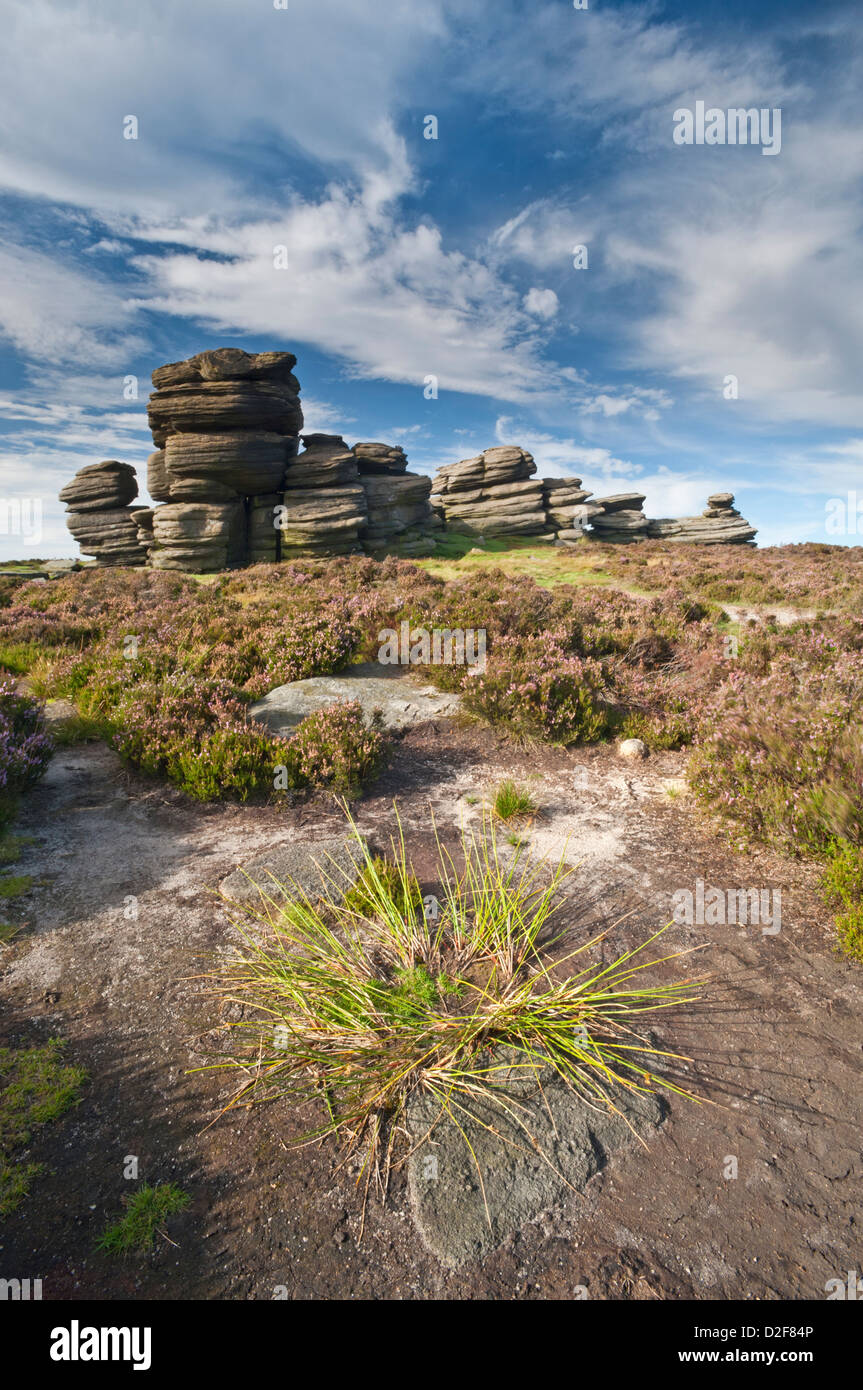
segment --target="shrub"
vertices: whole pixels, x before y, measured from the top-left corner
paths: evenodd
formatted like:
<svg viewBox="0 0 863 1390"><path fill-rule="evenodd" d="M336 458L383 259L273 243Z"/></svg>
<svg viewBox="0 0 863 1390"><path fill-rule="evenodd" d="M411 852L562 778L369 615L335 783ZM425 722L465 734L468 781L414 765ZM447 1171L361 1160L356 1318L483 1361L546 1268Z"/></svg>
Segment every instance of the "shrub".
<svg viewBox="0 0 863 1390"><path fill-rule="evenodd" d="M53 743L44 726L44 707L36 700L26 695L19 694L11 681L3 679L0 683L0 829L12 820L18 795L35 784L46 770L53 750Z"/></svg>
<svg viewBox="0 0 863 1390"><path fill-rule="evenodd" d="M836 929L839 946L843 953L856 960L863 961L863 849L840 839L831 845L822 881L822 886L826 900L830 905L840 907L841 911L836 915Z"/></svg>
<svg viewBox="0 0 863 1390"><path fill-rule="evenodd" d="M523 738L535 739L566 746L582 742L593 742L605 736L610 728L611 714L600 665L592 660L568 656L553 636L546 639L501 638L497 640L487 660L485 671L465 678L462 690L465 708Z"/></svg>
<svg viewBox="0 0 863 1390"><path fill-rule="evenodd" d="M749 680L743 672L733 674L722 688L705 722L687 775L701 803L741 826L749 834L804 853L822 854L837 837L858 845L863 839L863 758L858 725L863 702L863 656L846 652L830 666L810 665L787 654L775 659L767 676Z"/></svg>
<svg viewBox="0 0 863 1390"><path fill-rule="evenodd" d="M145 772L164 774L198 800L209 800L231 793L244 802L249 796L273 793L276 766L283 760L279 751L282 746L263 726L246 722L245 706L228 683L215 681L194 683L185 678L163 683L151 682L132 687L120 704L121 728L114 740L121 755Z"/></svg>
<svg viewBox="0 0 863 1390"><path fill-rule="evenodd" d="M296 786L329 787L344 794L355 794L362 783L374 776L383 755L385 742L378 716L371 727L366 726L360 704L354 701L327 706L313 713L301 723L286 749L286 762Z"/></svg>

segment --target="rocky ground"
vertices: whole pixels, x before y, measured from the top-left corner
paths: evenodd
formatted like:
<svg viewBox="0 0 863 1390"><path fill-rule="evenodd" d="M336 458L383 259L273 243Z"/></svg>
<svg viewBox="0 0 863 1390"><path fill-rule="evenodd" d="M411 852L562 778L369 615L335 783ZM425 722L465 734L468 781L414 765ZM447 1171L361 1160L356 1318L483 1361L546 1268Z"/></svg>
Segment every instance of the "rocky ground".
<svg viewBox="0 0 863 1390"><path fill-rule="evenodd" d="M863 976L835 952L811 871L764 852L737 854L695 815L682 788L685 754L664 754L630 765L610 749L518 751L486 732L441 720L412 728L397 741L385 774L354 809L362 832L383 849L398 807L423 888L435 891L430 809L444 838L453 840L461 819L479 815L479 798L507 775L532 780L544 814L527 833L535 850L577 863L570 907L581 932L627 915L610 940L630 944L670 919L673 891L707 885L782 890L782 926L776 936L738 925L674 927L668 945L703 945L698 970L710 977L703 1004L662 1018L656 1031L667 1046L692 1057L684 1079L704 1097L701 1105L672 1098L647 1142L600 1153L582 1193L545 1194L482 1256L453 1267L424 1241L405 1174L397 1175L386 1207L371 1202L360 1241L360 1198L332 1143L292 1148L300 1121L285 1106L218 1114L230 1087L221 1073L194 1071L219 1011L203 977L235 937L217 888L230 871L283 842L311 842L341 830L340 812L323 799L286 809L197 806L178 792L127 774L112 752L97 743L59 751L18 829L34 837L19 866L36 881L23 909L28 928L0 956L4 1045L67 1038L69 1058L87 1065L91 1079L79 1108L36 1135L30 1158L47 1166L22 1207L0 1226L0 1274L43 1279L45 1298L256 1299L366 1298L823 1299L826 1280L858 1267ZM152 1255L119 1261L93 1251L96 1237L120 1213L128 1155L138 1156L141 1179L178 1182L193 1198Z"/></svg>

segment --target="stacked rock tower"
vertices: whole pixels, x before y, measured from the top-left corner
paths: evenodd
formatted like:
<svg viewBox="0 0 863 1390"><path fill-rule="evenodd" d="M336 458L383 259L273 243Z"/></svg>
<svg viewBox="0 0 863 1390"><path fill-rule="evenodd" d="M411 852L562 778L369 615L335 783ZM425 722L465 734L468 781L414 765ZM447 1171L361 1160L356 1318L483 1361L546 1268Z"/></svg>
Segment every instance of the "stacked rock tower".
<svg viewBox="0 0 863 1390"><path fill-rule="evenodd" d="M543 480L533 480L536 465L532 455L517 446L499 446L485 450L482 454L441 468L432 482L432 503L449 529L469 534L496 536L541 534L546 528Z"/></svg>
<svg viewBox="0 0 863 1390"><path fill-rule="evenodd" d="M59 499L67 505L66 521L68 528L85 553L94 555L100 565L135 566L145 564L147 556L146 541L141 538L147 536L152 509L129 505L138 494L138 485L134 469L126 463L115 460L108 460L84 467L61 491Z"/></svg>
<svg viewBox="0 0 863 1390"><path fill-rule="evenodd" d="M157 450L148 461L148 487L153 500L165 504L154 509L150 564L155 568L199 571L216 570L248 559L253 517L262 510L258 499L277 497L283 491L288 462L297 452L303 420L293 354L281 352L249 354L239 349L221 348L155 370L152 379L155 390L148 403L148 416Z"/></svg>

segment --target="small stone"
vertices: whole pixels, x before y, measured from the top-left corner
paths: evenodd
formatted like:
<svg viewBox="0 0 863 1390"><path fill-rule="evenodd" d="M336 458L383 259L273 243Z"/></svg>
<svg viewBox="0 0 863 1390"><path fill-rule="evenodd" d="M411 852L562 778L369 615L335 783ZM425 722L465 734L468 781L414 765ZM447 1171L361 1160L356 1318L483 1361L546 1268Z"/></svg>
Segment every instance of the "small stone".
<svg viewBox="0 0 863 1390"><path fill-rule="evenodd" d="M646 758L648 753L647 745L640 738L630 738L622 741L619 745L618 749L619 755L627 759Z"/></svg>

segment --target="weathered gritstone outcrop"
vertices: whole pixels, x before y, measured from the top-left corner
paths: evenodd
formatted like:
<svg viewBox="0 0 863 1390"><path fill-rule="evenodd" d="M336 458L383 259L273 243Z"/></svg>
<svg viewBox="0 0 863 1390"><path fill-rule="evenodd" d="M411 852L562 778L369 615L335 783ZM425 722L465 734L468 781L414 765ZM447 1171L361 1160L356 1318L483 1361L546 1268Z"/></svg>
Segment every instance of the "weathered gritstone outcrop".
<svg viewBox="0 0 863 1390"><path fill-rule="evenodd" d="M110 566L141 566L146 563L147 552L140 541L136 518L137 512L144 508L125 507L97 512L69 512L66 518L67 526L85 555L93 556L99 565Z"/></svg>
<svg viewBox="0 0 863 1390"><path fill-rule="evenodd" d="M249 354L239 349L221 348L155 369L152 379L155 390L148 403L148 415L157 451L148 458L148 487L153 500L168 506L155 508L150 564L159 569L210 570L255 559L278 560L280 551L277 517L289 467L297 453L299 432L303 424L294 354L279 352Z"/></svg>
<svg viewBox="0 0 863 1390"><path fill-rule="evenodd" d="M128 505L139 494L135 471L129 464L116 460L107 460L83 468L61 491L59 499L67 505L67 527L85 554L93 556L100 565L138 566L146 563L146 550L139 539L136 514L144 509Z"/></svg>
<svg viewBox="0 0 863 1390"><path fill-rule="evenodd" d="M285 477L285 490L307 490L313 488L355 483L360 479L357 461L349 446L341 436L318 433L303 435L304 450L290 460Z"/></svg>
<svg viewBox="0 0 863 1390"><path fill-rule="evenodd" d="M249 430L241 433L200 435L187 433L175 433L168 438L165 449L165 461L173 501L181 495L180 489L188 482L205 489L220 488L233 495L218 500L228 500L278 491L283 486L288 465L288 441L284 435Z"/></svg>
<svg viewBox="0 0 863 1390"><path fill-rule="evenodd" d="M533 456L516 446L496 446L477 456L441 468L432 483L432 504L442 517L448 528L469 534L496 536L542 534L546 529L543 481L531 479L537 468Z"/></svg>
<svg viewBox="0 0 863 1390"><path fill-rule="evenodd" d="M625 493L594 499L594 504L603 509L590 519L595 539L623 543L646 538L648 529L648 519L642 512L645 495L638 493Z"/></svg>
<svg viewBox="0 0 863 1390"><path fill-rule="evenodd" d="M200 572L220 570L244 561L247 553L246 510L241 501L231 503L170 503L156 508L153 513L153 548L150 553L150 565L155 569Z"/></svg>
<svg viewBox="0 0 863 1390"><path fill-rule="evenodd" d="M290 460L285 477L284 492L278 500L276 527L277 559L285 559L307 555L346 554L359 548L359 532L366 519L365 499L355 458L342 436L317 433L303 436L304 450ZM255 517L252 533L257 547L263 532L263 522Z"/></svg>
<svg viewBox="0 0 863 1390"><path fill-rule="evenodd" d="M430 505L431 479L427 476L407 472L407 457L403 449L376 443L358 443L354 449L366 502L367 520L360 534L363 547L371 555L382 555L395 548L402 556L433 554L435 549L433 532L441 528L441 521Z"/></svg>
<svg viewBox="0 0 863 1390"><path fill-rule="evenodd" d="M204 572L251 562L274 562L304 555L344 554L363 550L375 557L430 555L436 548L435 533L445 527L467 535L496 537L554 535L560 545L575 545L584 536L617 544L652 537L706 544L750 542L757 533L734 507L732 493L714 493L702 517L650 520L643 513L644 494L628 493L594 499L575 477L537 479L533 455L516 445L500 445L440 469L434 480L409 471L405 449L375 440L349 446L340 435L306 434L298 451L303 420L293 353L219 348L156 369L147 411L156 448L147 461L147 483L154 508L130 505L139 492L133 467L112 459L82 469L59 495L68 508L67 524L83 550L99 563Z"/></svg>
<svg viewBox="0 0 863 1390"><path fill-rule="evenodd" d="M96 512L124 508L138 496L138 484L134 468L129 464L116 460L106 460L81 469L69 483L65 485L59 495L60 501L66 504L70 512Z"/></svg>
<svg viewBox="0 0 863 1390"><path fill-rule="evenodd" d="M280 536L280 559L286 559L307 555L346 554L358 549L359 533L366 520L365 495L361 484L355 484L286 491L279 524Z"/></svg>
<svg viewBox="0 0 863 1390"><path fill-rule="evenodd" d="M543 499L548 526L557 531L575 532L582 533L582 515L575 509L584 504L592 494L582 488L580 479L569 477L543 478Z"/></svg>
<svg viewBox="0 0 863 1390"><path fill-rule="evenodd" d="M712 494L708 499L708 506L700 517L650 520L647 533L651 538L700 544L743 544L753 542L757 532L740 514L733 506L734 495L728 492Z"/></svg>
<svg viewBox="0 0 863 1390"><path fill-rule="evenodd" d="M187 360L155 369L152 378L155 391L148 402L148 415L155 442L161 449L172 433L219 434L239 430L263 431L296 438L302 427L303 419L299 399L299 383L291 370L297 361L293 354L280 352L249 354L239 349L221 348L199 354Z"/></svg>
<svg viewBox="0 0 863 1390"><path fill-rule="evenodd" d="M363 442L355 445L353 451L357 461L360 474L380 475L385 474L402 474L406 472L408 460L404 449L399 446L390 446L377 442Z"/></svg>

